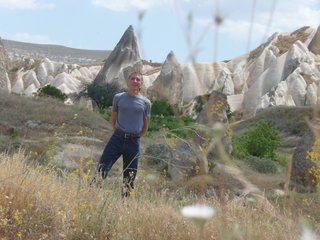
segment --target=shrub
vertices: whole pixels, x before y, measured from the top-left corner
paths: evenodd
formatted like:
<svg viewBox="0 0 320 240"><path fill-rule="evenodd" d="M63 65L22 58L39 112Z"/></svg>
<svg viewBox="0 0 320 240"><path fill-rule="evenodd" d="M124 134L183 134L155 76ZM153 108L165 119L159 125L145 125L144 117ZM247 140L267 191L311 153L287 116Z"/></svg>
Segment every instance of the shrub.
<svg viewBox="0 0 320 240"><path fill-rule="evenodd" d="M32 122L34 121L28 120L25 124L26 127L31 129L35 129L38 125L39 124Z"/></svg>
<svg viewBox="0 0 320 240"><path fill-rule="evenodd" d="M158 131L162 128L160 127L159 126L159 125L155 123L151 122L148 127L148 131Z"/></svg>
<svg viewBox="0 0 320 240"><path fill-rule="evenodd" d="M53 86L49 85L46 86L42 88L39 88L37 92L38 92L38 96L41 97L50 96L59 99L63 101L64 101L69 97L64 93L63 93L57 88Z"/></svg>
<svg viewBox="0 0 320 240"><path fill-rule="evenodd" d="M158 99L160 100L156 100L152 101L152 104L151 113L153 115L172 116L174 115L172 108L172 107L168 102L166 99Z"/></svg>
<svg viewBox="0 0 320 240"><path fill-rule="evenodd" d="M171 131L177 136L182 138L186 138L187 134L187 130L190 136L192 136L194 131L190 130L183 129L183 126L189 126L194 124L195 120L190 117L188 117L182 116L181 118L182 124L179 123L175 116L169 116L151 115L151 120L148 129L148 131L158 131L163 128L167 130L167 131Z"/></svg>
<svg viewBox="0 0 320 240"><path fill-rule="evenodd" d="M94 102L96 103L97 107L101 110L109 107L112 106L113 99L114 95L120 92L121 92L119 84L116 82L111 82L113 83L108 83L104 86L95 85L93 84L89 84L85 85L83 90L78 94L75 100L75 101L79 101L81 98L90 99Z"/></svg>
<svg viewBox="0 0 320 240"><path fill-rule="evenodd" d="M245 159L245 160L249 167L261 173L276 173L277 171L277 167L275 163L271 159L267 158L261 158L253 156L249 156L249 157Z"/></svg>
<svg viewBox="0 0 320 240"><path fill-rule="evenodd" d="M269 123L263 120L260 120L259 124L253 124L251 128L248 129L248 134L240 137L235 137L233 140L233 146L235 153L233 154L237 157L241 156L242 158L246 157L250 155L262 158L264 157L274 159L276 159L276 150L281 146L280 142L281 138L278 132L273 123Z"/></svg>
<svg viewBox="0 0 320 240"><path fill-rule="evenodd" d="M8 131L9 134L11 139L13 139L18 136L20 135L21 129L13 126L10 126L7 131Z"/></svg>
<svg viewBox="0 0 320 240"><path fill-rule="evenodd" d="M204 104L209 101L210 97L210 93L208 94L198 96L197 95L195 99L197 103L195 107L195 111L196 113L200 113L202 111L203 107Z"/></svg>
<svg viewBox="0 0 320 240"><path fill-rule="evenodd" d="M277 152L276 162L281 166L284 167L286 167L289 162L292 155L287 153L283 153Z"/></svg>
<svg viewBox="0 0 320 240"><path fill-rule="evenodd" d="M175 107L168 103L169 102L165 99L156 100L152 101L151 116L151 120L148 129L149 132L156 131L163 129L173 132L165 135L170 138L175 135L182 138L186 138L188 134L191 136L193 135L193 131L183 129L184 126L189 126L194 124L195 120L188 116L179 116L179 120L174 115L173 108Z"/></svg>
<svg viewBox="0 0 320 240"><path fill-rule="evenodd" d="M109 111L105 111L107 110L103 109L99 111L101 117L110 123L111 123L112 113Z"/></svg>
<svg viewBox="0 0 320 240"><path fill-rule="evenodd" d="M250 155L247 150L244 146L244 138L243 136L239 137L240 136L233 135L232 138L232 145L233 149L232 154L233 156L239 159L244 159Z"/></svg>

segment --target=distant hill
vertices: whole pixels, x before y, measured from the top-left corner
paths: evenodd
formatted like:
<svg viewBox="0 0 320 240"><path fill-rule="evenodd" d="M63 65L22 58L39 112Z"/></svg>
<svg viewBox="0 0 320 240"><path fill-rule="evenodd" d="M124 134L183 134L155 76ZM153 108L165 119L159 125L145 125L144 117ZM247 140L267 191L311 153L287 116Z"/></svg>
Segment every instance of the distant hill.
<svg viewBox="0 0 320 240"><path fill-rule="evenodd" d="M68 64L89 64L102 62L103 60L108 58L111 52L110 50L88 50L71 48L58 45L44 44L38 44L21 42L9 40L2 39L6 51L12 60L20 59L24 57L38 59L42 59L47 58L52 61L61 62Z"/></svg>

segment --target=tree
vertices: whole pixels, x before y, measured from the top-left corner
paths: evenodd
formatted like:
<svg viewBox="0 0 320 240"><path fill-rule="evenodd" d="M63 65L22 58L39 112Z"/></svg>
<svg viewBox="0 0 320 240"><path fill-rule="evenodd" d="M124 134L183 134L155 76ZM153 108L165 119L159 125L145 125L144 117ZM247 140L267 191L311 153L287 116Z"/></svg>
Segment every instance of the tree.
<svg viewBox="0 0 320 240"><path fill-rule="evenodd" d="M172 108L173 106L167 101L169 100L164 99L160 99L158 100L152 100L152 108L151 110L153 115L173 116L174 114Z"/></svg>
<svg viewBox="0 0 320 240"><path fill-rule="evenodd" d="M104 86L97 85L93 84L89 84L85 85L83 90L79 93L75 100L78 101L82 98L89 99L90 99L96 103L97 107L101 110L110 106L112 106L112 103L114 95L120 92L120 88L118 83L116 82L111 82L113 83L108 83Z"/></svg>
<svg viewBox="0 0 320 240"><path fill-rule="evenodd" d="M263 120L260 120L259 124L252 124L252 127L248 129L248 134L234 139L234 150L236 151L235 155L243 157L251 156L255 156L261 158L267 158L276 159L276 150L281 146L280 142L281 138L273 123L269 123Z"/></svg>
<svg viewBox="0 0 320 240"><path fill-rule="evenodd" d="M69 97L64 93L63 93L57 88L53 86L49 85L46 86L41 88L39 88L37 92L39 97L51 96L52 97L59 99L63 101L64 101Z"/></svg>

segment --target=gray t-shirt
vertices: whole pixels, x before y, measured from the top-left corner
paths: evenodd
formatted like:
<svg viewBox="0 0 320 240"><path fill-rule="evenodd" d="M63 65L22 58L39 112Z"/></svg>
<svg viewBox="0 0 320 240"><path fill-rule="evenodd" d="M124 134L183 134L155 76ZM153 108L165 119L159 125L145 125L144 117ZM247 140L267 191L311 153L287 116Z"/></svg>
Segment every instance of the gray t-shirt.
<svg viewBox="0 0 320 240"><path fill-rule="evenodd" d="M119 113L116 120L115 128L125 133L127 133L135 135L139 135L142 129L143 125L143 117L150 116L151 108L151 104L149 99L142 95L136 96L132 96L126 92L115 95L113 101L112 111Z"/></svg>

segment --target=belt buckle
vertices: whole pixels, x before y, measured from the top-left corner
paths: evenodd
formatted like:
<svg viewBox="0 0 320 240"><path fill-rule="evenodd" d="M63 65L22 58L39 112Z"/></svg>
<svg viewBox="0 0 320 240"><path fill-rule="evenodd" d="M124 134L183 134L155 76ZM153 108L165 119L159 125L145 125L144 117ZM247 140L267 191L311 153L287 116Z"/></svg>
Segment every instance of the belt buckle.
<svg viewBox="0 0 320 240"><path fill-rule="evenodd" d="M131 138L131 135L126 133L124 135L125 138Z"/></svg>

